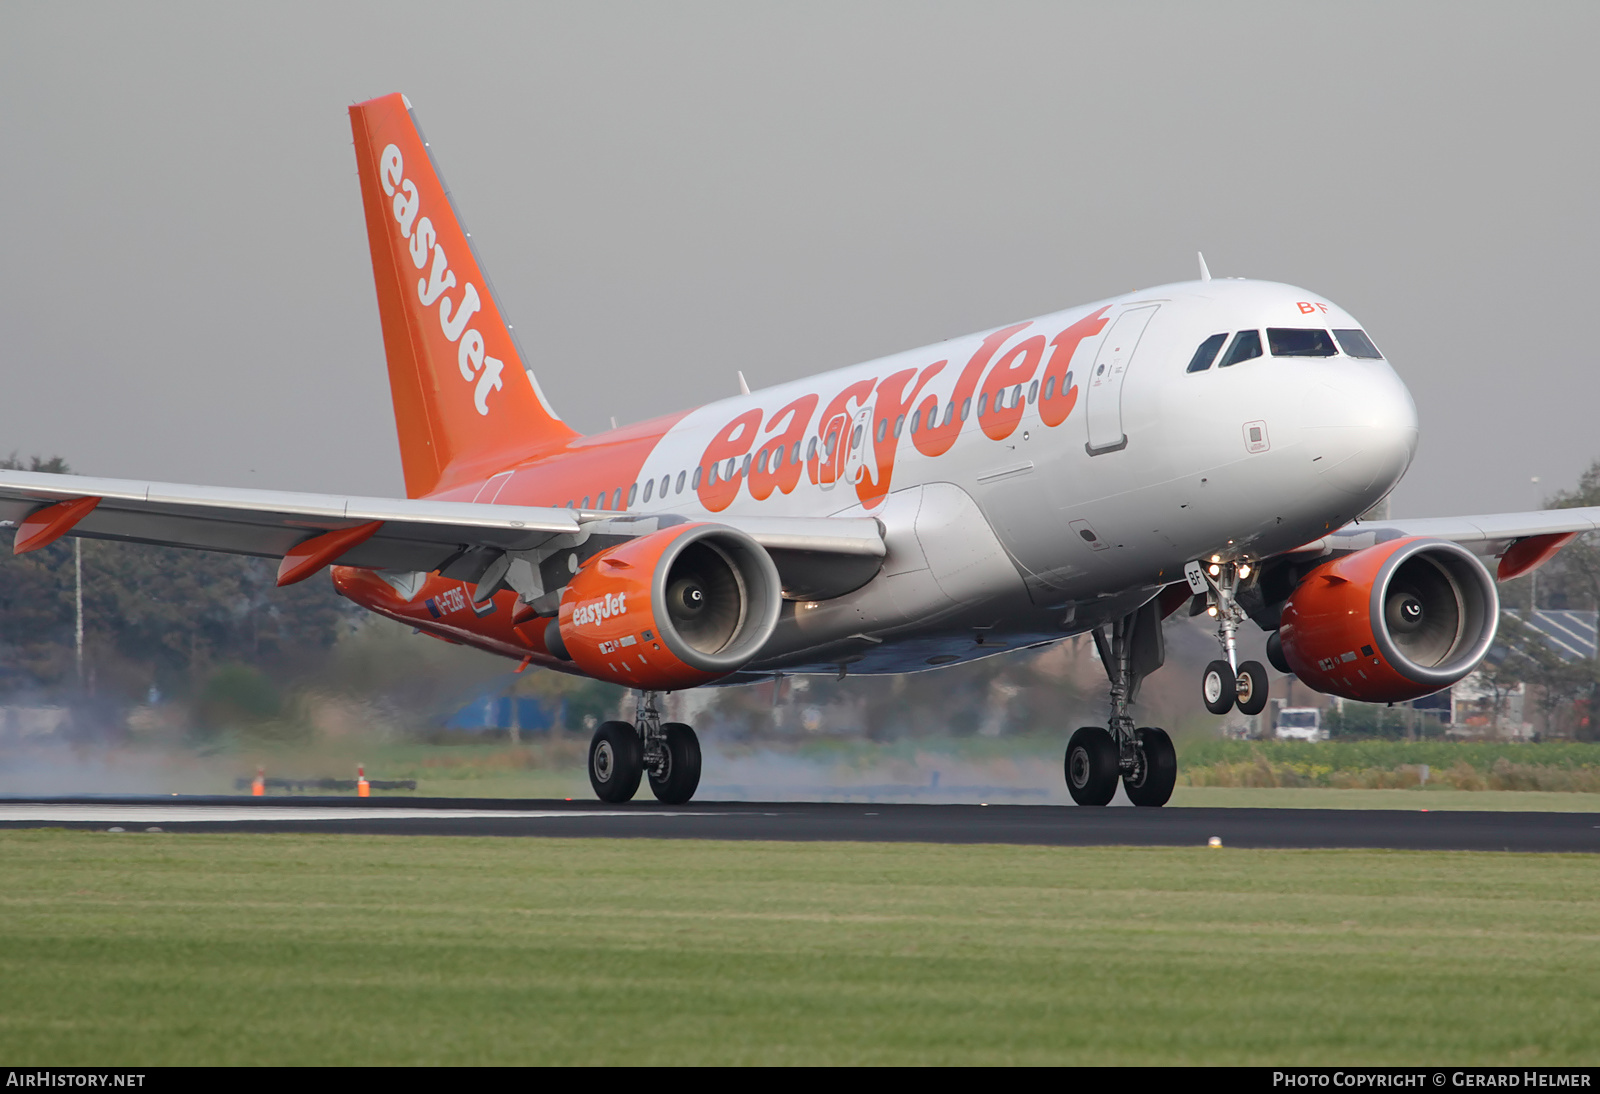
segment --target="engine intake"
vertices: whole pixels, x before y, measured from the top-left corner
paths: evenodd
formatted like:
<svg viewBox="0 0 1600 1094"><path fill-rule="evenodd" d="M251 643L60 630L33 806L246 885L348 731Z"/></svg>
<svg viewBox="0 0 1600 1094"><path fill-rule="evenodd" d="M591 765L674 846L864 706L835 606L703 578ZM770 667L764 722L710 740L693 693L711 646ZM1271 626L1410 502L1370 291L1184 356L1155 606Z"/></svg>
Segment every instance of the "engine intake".
<svg viewBox="0 0 1600 1094"><path fill-rule="evenodd" d="M1474 670L1488 652L1496 634L1499 606L1494 582L1479 560L1459 544L1438 539L1408 538L1381 544L1324 564L1307 575L1286 602L1278 635L1284 659L1300 680L1321 691L1364 702L1408 701L1451 686Z"/></svg>
<svg viewBox="0 0 1600 1094"><path fill-rule="evenodd" d="M563 653L589 676L626 686L650 690L671 690L700 685L738 670L757 654L775 629L782 598L780 576L766 551L746 534L719 524L695 524L670 527L606 550L588 560L562 593L559 615L548 630L547 645L559 656Z"/></svg>

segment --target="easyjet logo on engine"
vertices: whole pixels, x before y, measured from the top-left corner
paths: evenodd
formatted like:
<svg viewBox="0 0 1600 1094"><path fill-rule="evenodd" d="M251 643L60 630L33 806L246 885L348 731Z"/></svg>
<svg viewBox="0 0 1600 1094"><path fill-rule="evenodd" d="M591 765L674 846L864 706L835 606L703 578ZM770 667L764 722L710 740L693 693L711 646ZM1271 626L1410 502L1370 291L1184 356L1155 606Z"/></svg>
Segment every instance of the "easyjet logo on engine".
<svg viewBox="0 0 1600 1094"><path fill-rule="evenodd" d="M424 309L437 305L441 331L449 342L458 345L458 367L463 380L474 383L474 405L479 415L488 415L487 395L502 388L503 361L487 355L485 339L477 329L466 327L469 320L483 306L477 289L470 281L463 284L458 302L446 294L458 284L444 249L438 242L436 228L428 216L418 216L421 204L416 185L403 174L403 157L397 146L390 143L381 154L379 176L385 194L393 198L392 210L402 238L409 241L409 257L417 270L427 270L427 275L417 282L417 296Z"/></svg>
<svg viewBox="0 0 1600 1094"><path fill-rule="evenodd" d="M573 626L598 625L604 620L627 613L626 600L627 593L606 595L574 606L571 622Z"/></svg>

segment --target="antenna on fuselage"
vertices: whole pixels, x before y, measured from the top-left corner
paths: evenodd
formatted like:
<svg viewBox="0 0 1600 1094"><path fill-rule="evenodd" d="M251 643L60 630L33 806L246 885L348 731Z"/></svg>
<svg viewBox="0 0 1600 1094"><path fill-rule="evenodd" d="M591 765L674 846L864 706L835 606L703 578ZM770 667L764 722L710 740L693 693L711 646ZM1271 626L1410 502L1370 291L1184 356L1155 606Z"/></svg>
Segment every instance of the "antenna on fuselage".
<svg viewBox="0 0 1600 1094"><path fill-rule="evenodd" d="M1201 281L1209 282L1212 278L1208 268L1202 252L1197 252L1197 256L1199 264L1200 276Z"/></svg>
<svg viewBox="0 0 1600 1094"><path fill-rule="evenodd" d="M740 392L741 395L750 395L750 390L742 371L737 371L736 373L738 380Z"/></svg>

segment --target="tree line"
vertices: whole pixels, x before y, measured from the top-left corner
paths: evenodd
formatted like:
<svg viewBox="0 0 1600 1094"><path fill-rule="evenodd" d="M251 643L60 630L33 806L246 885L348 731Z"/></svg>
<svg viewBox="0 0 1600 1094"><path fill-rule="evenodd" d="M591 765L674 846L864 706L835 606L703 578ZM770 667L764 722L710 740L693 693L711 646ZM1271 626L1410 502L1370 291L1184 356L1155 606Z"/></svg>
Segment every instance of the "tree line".
<svg viewBox="0 0 1600 1094"><path fill-rule="evenodd" d="M358 612L325 578L278 589L274 560L84 538L81 542L84 643L83 678L79 680L76 653L76 568L74 540L67 538L22 556L0 550L0 698L56 703L91 696L111 702L139 700L151 694L188 695L219 666L239 661L283 678L319 661ZM14 455L0 462L2 468L66 474L71 470L62 458L20 460Z"/></svg>

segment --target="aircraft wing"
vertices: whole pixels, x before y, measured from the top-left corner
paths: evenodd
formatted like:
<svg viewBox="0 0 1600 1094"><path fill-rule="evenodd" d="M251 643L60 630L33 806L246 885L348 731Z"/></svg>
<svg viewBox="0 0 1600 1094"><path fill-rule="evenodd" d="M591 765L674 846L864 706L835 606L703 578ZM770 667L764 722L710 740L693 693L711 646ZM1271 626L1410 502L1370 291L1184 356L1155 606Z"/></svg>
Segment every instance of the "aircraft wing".
<svg viewBox="0 0 1600 1094"><path fill-rule="evenodd" d="M1527 572L1550 558L1577 535L1600 530L1600 507L1575 508L1456 517L1399 519L1356 522L1298 549L1295 554L1344 554L1396 538L1420 536L1450 540L1466 547L1484 559L1499 559L1498 578L1503 581Z"/></svg>
<svg viewBox="0 0 1600 1094"><path fill-rule="evenodd" d="M18 528L17 550L35 549L64 534L283 559L279 581L298 580L331 563L402 572L446 571L448 576L474 581L499 552L533 550L561 535L581 535L586 524L615 534L633 523L625 513L581 513L567 509L409 499L370 498L149 482L0 470L0 527ZM773 552L776 560L881 559L886 552L876 520L764 517L716 520L745 531ZM655 530L656 521L637 520L640 533Z"/></svg>

